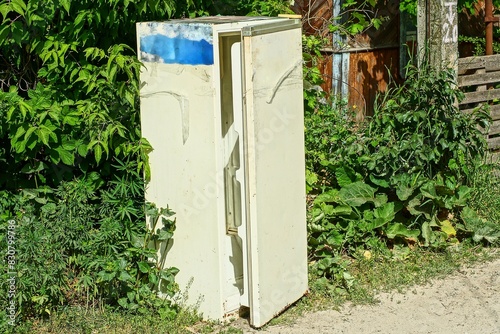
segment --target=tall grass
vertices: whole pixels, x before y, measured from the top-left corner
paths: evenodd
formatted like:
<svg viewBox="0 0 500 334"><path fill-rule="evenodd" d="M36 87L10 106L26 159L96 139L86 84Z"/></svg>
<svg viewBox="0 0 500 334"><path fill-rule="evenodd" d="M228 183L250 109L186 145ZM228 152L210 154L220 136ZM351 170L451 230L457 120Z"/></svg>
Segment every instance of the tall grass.
<svg viewBox="0 0 500 334"><path fill-rule="evenodd" d="M472 177L471 186L474 189L469 203L470 207L476 211L480 217L491 223L500 224L500 161L496 160L497 161L487 161L476 169L476 170Z"/></svg>

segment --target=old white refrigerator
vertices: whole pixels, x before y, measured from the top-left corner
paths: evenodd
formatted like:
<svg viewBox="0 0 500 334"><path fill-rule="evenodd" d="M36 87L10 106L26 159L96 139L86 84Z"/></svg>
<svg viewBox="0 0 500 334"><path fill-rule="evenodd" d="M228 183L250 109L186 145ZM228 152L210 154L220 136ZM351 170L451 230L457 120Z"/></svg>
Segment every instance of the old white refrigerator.
<svg viewBox="0 0 500 334"><path fill-rule="evenodd" d="M251 326L260 327L307 292L307 265L304 162L301 21L281 18L207 17L195 19L137 23L138 55L145 66L141 74L142 87L140 94L142 135L149 140L155 150L150 155L151 178L146 191L146 200L153 202L159 207L169 207L175 211L177 227L171 244L167 246L166 265L181 269L176 279L182 289L187 289L189 304L197 304L205 318L221 320L238 314L244 308L248 308Z"/></svg>

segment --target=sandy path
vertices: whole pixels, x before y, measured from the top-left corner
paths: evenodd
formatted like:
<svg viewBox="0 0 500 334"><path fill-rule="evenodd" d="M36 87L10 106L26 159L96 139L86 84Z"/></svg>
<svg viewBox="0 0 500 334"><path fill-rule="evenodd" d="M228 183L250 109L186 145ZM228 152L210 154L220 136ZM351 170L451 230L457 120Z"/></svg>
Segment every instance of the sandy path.
<svg viewBox="0 0 500 334"><path fill-rule="evenodd" d="M434 280L424 286L416 286L408 289L406 293L382 293L378 295L379 304L368 306L346 306L340 311L331 310L308 313L289 325L271 326L259 331L250 328L244 320L240 320L232 325L242 328L245 333L273 334L280 333L292 334L323 333L418 333L489 334L500 333L500 259L492 262L465 269L447 278Z"/></svg>

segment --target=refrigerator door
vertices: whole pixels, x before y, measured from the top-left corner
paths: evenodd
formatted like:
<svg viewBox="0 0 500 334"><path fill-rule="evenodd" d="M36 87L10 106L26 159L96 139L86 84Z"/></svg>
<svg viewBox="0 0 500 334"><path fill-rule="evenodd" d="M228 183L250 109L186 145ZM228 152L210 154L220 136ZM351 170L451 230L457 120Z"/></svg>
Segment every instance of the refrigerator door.
<svg viewBox="0 0 500 334"><path fill-rule="evenodd" d="M288 306L300 298L307 290L307 251L306 230L303 101L301 26L297 19L278 22L250 25L242 29L243 78L245 167L246 173L246 205L250 322L253 327L261 327Z"/></svg>

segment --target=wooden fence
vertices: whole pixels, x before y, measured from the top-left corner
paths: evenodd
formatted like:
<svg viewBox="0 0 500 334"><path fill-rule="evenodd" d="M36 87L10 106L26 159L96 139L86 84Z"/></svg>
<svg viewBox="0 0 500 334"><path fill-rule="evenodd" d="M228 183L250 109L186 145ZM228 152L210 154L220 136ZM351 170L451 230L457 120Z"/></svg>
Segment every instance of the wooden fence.
<svg viewBox="0 0 500 334"><path fill-rule="evenodd" d="M485 103L489 104L492 121L487 137L488 145L491 151L500 151L500 54L487 56L459 58L458 69L458 85L462 88L465 93L465 98L460 104L460 109L466 112L471 111L478 106Z"/></svg>

